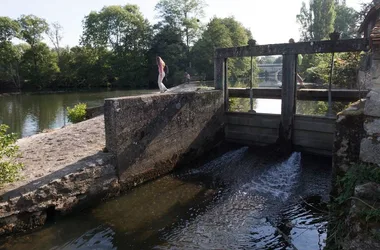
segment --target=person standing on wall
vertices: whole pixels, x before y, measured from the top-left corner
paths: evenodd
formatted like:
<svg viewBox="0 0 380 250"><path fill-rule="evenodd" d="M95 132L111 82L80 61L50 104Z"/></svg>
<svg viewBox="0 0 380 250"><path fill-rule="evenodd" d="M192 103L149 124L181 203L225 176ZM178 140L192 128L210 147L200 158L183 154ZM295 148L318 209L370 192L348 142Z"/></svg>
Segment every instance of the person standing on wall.
<svg viewBox="0 0 380 250"><path fill-rule="evenodd" d="M160 90L161 93L163 93L167 91L167 90L166 86L162 82L166 75L165 72L165 68L167 68L164 61L158 56L156 56L156 60L158 68L158 86Z"/></svg>

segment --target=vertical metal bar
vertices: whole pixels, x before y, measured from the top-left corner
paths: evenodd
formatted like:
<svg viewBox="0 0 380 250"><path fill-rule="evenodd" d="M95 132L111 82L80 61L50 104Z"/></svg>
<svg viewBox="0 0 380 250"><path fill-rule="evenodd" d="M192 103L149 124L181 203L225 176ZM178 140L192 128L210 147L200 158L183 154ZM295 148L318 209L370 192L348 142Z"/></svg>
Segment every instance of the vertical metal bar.
<svg viewBox="0 0 380 250"><path fill-rule="evenodd" d="M250 111L253 111L253 94L252 90L253 82L253 58L251 55L251 62L250 67L251 65L250 74Z"/></svg>
<svg viewBox="0 0 380 250"><path fill-rule="evenodd" d="M334 51L332 54L330 68L329 82L328 97L328 107L327 116L332 116L332 98L331 94L332 80L333 73L334 67Z"/></svg>

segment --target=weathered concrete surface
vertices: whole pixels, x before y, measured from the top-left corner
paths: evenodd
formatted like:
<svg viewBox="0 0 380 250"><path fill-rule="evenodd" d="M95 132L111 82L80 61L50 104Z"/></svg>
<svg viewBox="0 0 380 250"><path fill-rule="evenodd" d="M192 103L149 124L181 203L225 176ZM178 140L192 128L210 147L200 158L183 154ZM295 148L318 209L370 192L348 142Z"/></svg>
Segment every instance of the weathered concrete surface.
<svg viewBox="0 0 380 250"><path fill-rule="evenodd" d="M364 111L365 115L370 116L376 117L380 117L380 92L372 90L369 94L368 92L367 99L365 109Z"/></svg>
<svg viewBox="0 0 380 250"><path fill-rule="evenodd" d="M43 225L50 216L56 213L65 214L77 208L90 205L102 199L119 194L121 187L116 166L116 155L105 150L105 136L104 115L89 120L63 128L21 139L17 143L23 156L18 160L25 164L20 180L2 187L0 191L0 236L16 232L26 231ZM123 98L114 107L126 108L116 112L115 117L118 123L111 125L118 129L114 135L119 146L126 147L122 152L127 154L121 169L127 170L121 175L124 188L128 188L149 179L154 178L171 170L176 164L180 164L184 160L191 164L192 157L200 154L215 145L214 136L222 125L222 97L220 92L195 92L199 87L190 84L185 87L174 89L172 93ZM185 92L179 95L174 92Z"/></svg>
<svg viewBox="0 0 380 250"><path fill-rule="evenodd" d="M335 186L335 182L337 178L342 177L350 168L354 164L360 160L360 144L361 140L365 137L365 132L363 124L365 119L364 112L365 100L357 102L353 104L345 110L337 114L336 129L333 150L332 168L333 178L333 186ZM334 188L332 192L334 196L342 191Z"/></svg>
<svg viewBox="0 0 380 250"><path fill-rule="evenodd" d="M98 106L96 107L87 108L86 110L86 119L91 119L104 114L104 106Z"/></svg>
<svg viewBox="0 0 380 250"><path fill-rule="evenodd" d="M366 104L365 106L364 113L366 116L366 121L364 126L366 131L366 137L361 141L360 152L360 157L363 162L375 164L380 166L380 93L377 89L373 89L367 96ZM380 64L377 66L380 67Z"/></svg>
<svg viewBox="0 0 380 250"><path fill-rule="evenodd" d="M364 127L367 134L371 136L375 136L380 135L380 118L367 118L367 119L364 124Z"/></svg>
<svg viewBox="0 0 380 250"><path fill-rule="evenodd" d="M121 184L124 188L128 188L132 183L135 185L149 179L171 171L177 165L201 155L205 151L215 145L215 136L220 130L223 135L223 100L221 91L207 91L203 92L194 92L175 94L168 93L159 95L147 95L136 97L114 98L105 100L106 148L116 155L116 163Z"/></svg>
<svg viewBox="0 0 380 250"><path fill-rule="evenodd" d="M22 156L19 160L24 163L25 167L21 174L22 179L14 183L2 187L0 191L1 198L0 207L0 235L28 230L44 224L48 213L54 212L65 213L69 212L74 208L86 204L91 200L119 193L119 186L115 168L112 164L113 160L113 154L102 152L105 143L104 128L104 118L101 116L96 118L47 133L44 133L21 139L17 143L20 147Z"/></svg>
<svg viewBox="0 0 380 250"><path fill-rule="evenodd" d="M365 162L370 163L376 164L380 166L380 137L376 138L370 137L372 138L366 138L361 141L360 148L360 156L361 160Z"/></svg>

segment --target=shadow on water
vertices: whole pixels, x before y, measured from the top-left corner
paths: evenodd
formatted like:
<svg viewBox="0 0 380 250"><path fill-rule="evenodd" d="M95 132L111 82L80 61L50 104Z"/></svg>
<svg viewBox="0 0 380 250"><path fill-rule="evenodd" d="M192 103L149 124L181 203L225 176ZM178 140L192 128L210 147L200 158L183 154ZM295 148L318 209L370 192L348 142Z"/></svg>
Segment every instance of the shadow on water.
<svg viewBox="0 0 380 250"><path fill-rule="evenodd" d="M182 169L172 174L140 186L122 196L71 216L60 218L39 230L27 235L9 237L2 242L3 249L168 249L292 249L294 246L299 249L322 249L326 235L325 230L327 222L326 204L330 187L330 159L319 158L295 153L287 159L275 156L268 151L244 147L230 149L214 159L209 159L193 169Z"/></svg>

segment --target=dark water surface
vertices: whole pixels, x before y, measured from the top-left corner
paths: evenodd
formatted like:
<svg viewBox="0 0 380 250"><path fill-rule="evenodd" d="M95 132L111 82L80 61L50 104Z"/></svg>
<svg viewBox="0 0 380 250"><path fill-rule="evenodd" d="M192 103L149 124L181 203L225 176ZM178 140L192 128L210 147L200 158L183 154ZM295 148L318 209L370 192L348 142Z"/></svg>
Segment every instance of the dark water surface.
<svg viewBox="0 0 380 250"><path fill-rule="evenodd" d="M65 113L66 107L71 107L80 102L86 102L88 107L93 107L103 105L105 97L106 98L125 96L130 96L158 92L153 90L117 90L113 91L89 91L42 94L35 93L9 94L0 95L0 124L4 123L11 127L10 128L9 132L15 132L21 137L26 137L41 132L45 129L49 129L62 127L67 122L66 111Z"/></svg>
<svg viewBox="0 0 380 250"><path fill-rule="evenodd" d="M1 241L2 249L25 250L42 249L295 249L310 250L323 249L326 236L327 217L326 204L330 187L331 159L311 156L295 153L287 159L278 159L270 154L243 147L230 151L192 170L184 170L138 187L120 197L100 204L96 207L74 215L56 219L44 228L27 235L10 237Z"/></svg>

